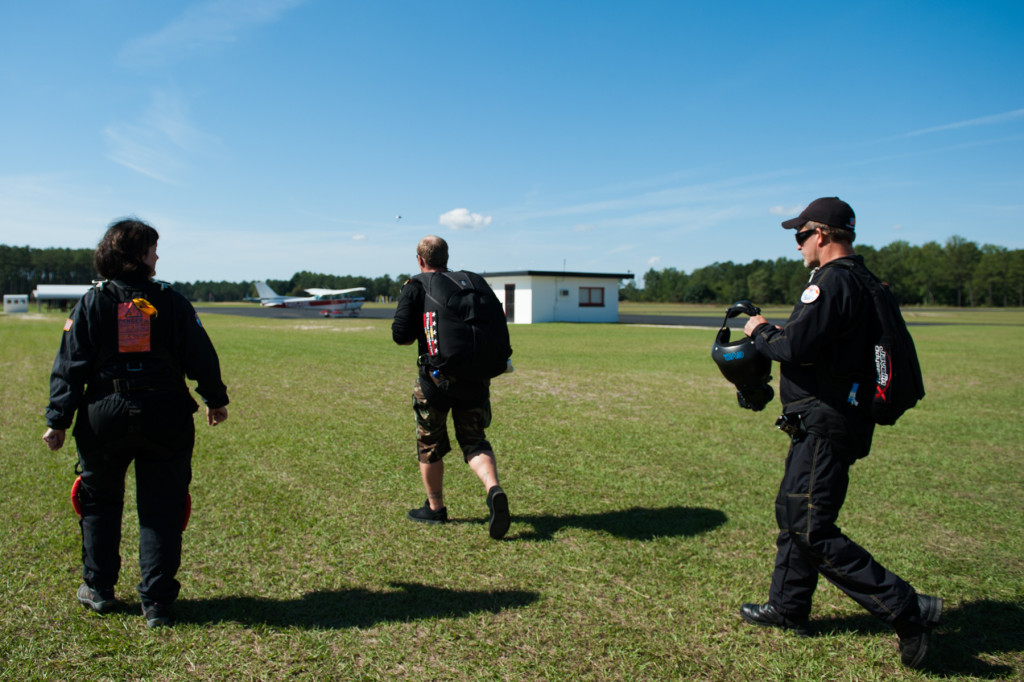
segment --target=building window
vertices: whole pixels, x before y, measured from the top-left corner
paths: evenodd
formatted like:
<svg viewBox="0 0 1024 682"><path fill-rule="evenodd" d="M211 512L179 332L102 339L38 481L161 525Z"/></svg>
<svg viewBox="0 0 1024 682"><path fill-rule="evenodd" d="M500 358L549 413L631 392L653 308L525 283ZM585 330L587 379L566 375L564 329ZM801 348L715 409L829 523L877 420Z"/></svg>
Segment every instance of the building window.
<svg viewBox="0 0 1024 682"><path fill-rule="evenodd" d="M579 302L579 307L604 307L604 288L598 287L580 287Z"/></svg>

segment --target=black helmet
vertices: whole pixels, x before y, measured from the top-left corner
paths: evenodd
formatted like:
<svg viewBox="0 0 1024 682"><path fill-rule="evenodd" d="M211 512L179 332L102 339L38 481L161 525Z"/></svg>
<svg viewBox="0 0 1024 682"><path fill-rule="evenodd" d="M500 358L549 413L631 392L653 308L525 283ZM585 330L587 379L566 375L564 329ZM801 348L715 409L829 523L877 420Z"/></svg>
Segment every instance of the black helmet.
<svg viewBox="0 0 1024 682"><path fill-rule="evenodd" d="M725 378L737 387L737 397L739 406L759 412L774 396L774 391L770 384L771 360L758 352L752 338L744 336L741 340L730 343L730 331L727 325L727 320L742 313L752 316L760 314L760 309L748 301L740 300L727 310L721 327L716 336L712 351L712 357Z"/></svg>

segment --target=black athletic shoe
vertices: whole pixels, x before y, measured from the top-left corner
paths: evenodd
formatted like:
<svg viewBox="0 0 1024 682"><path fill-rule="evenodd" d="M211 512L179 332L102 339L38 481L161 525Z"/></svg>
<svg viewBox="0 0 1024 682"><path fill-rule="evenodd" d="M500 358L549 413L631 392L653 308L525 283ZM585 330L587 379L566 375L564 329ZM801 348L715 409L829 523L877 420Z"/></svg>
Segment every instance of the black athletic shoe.
<svg viewBox="0 0 1024 682"><path fill-rule="evenodd" d="M112 591L108 593L102 593L83 583L78 589L76 595L77 599L83 607L100 614L109 613L118 607L118 603Z"/></svg>
<svg viewBox="0 0 1024 682"><path fill-rule="evenodd" d="M448 521L447 511L446 507L436 510L431 509L428 500L423 507L410 510L407 515L410 520L423 523L434 524L442 524Z"/></svg>
<svg viewBox="0 0 1024 682"><path fill-rule="evenodd" d="M780 613L770 603L762 604L748 604L741 605L740 613L745 620L756 625L776 627L793 632L799 636L804 637L809 636L808 619L792 619Z"/></svg>
<svg viewBox="0 0 1024 682"><path fill-rule="evenodd" d="M931 643L931 631L941 623L943 602L941 598L918 594L917 599L919 611L919 617L912 623L897 625L897 631L900 640L899 647L902 663L906 666L912 668L920 668L929 651Z"/></svg>
<svg viewBox="0 0 1024 682"><path fill-rule="evenodd" d="M147 623L147 627L154 628L169 626L171 623L171 615L169 605L158 603L151 604L142 606L142 611Z"/></svg>
<svg viewBox="0 0 1024 682"><path fill-rule="evenodd" d="M487 500L487 504L490 511L489 530L490 536L494 539L500 539L505 536L510 526L510 516L507 496L500 486L494 486L488 491Z"/></svg>

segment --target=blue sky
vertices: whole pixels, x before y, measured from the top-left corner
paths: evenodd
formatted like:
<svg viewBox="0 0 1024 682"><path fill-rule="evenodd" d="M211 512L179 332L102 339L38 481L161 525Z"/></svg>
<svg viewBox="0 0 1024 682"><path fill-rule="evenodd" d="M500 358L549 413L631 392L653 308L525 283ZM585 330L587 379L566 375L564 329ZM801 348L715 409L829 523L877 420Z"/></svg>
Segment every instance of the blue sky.
<svg viewBox="0 0 1024 682"><path fill-rule="evenodd" d="M1024 247L1024 2L711 3L622 1L343 2L339 0L207 0L172 2L42 0L0 3L0 244L92 248L112 219L135 214L161 231L158 277L173 281L286 279L298 270L372 276L412 272L416 240L431 232L450 240L453 267L485 271L534 269L642 273L653 267L691 270L714 262L797 257L793 238L778 225L816 197L839 195L858 212L858 242L880 247L898 239L918 244L959 235L981 244Z"/></svg>

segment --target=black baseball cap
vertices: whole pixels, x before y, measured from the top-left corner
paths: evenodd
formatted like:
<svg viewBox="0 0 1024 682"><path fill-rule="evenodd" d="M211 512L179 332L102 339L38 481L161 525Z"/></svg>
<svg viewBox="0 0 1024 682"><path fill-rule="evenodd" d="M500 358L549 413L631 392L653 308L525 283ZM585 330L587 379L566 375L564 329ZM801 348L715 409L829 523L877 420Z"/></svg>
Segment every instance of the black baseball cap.
<svg viewBox="0 0 1024 682"><path fill-rule="evenodd" d="M855 215L853 209L845 202L836 197L824 197L815 200L808 205L797 218L790 219L780 224L786 229L794 229L799 230L807 221L814 221L838 228L855 230Z"/></svg>

